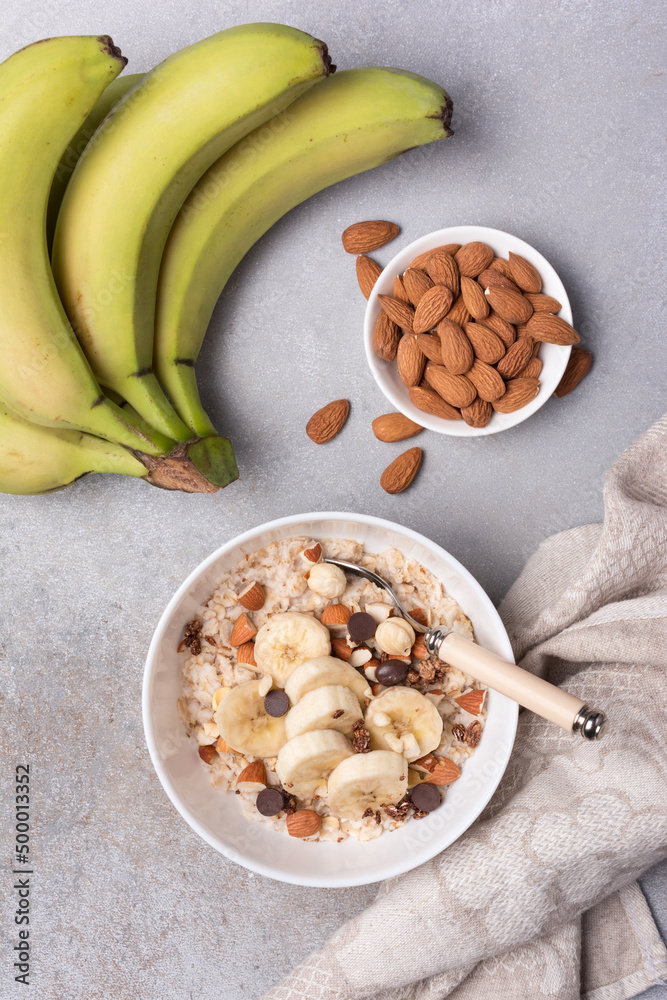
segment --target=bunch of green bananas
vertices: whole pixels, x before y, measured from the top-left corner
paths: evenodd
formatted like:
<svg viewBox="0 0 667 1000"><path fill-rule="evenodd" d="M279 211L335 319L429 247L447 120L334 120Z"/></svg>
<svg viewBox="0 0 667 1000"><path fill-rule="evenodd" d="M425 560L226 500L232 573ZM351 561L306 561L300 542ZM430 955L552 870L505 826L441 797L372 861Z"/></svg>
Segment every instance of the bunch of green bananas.
<svg viewBox="0 0 667 1000"><path fill-rule="evenodd" d="M118 472L146 479L154 485L192 492L213 492L239 477L230 441L218 434L201 406L193 369L216 299L234 268L254 242L289 209L327 186L450 133L451 101L441 87L411 73L383 68L352 70L335 75L325 44L305 33L279 24L249 24L228 29L175 53L147 74L117 78L127 62L108 36L54 37L23 48L0 65L0 490L11 493L42 493L59 489L90 472Z"/></svg>

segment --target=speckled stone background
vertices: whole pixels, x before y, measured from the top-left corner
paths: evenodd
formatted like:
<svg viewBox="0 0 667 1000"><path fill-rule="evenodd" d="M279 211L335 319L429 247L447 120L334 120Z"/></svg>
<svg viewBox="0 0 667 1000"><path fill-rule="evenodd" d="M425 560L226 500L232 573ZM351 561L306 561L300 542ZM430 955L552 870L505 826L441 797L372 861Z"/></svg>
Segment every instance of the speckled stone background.
<svg viewBox="0 0 667 1000"><path fill-rule="evenodd" d="M211 498L169 494L123 478L88 478L61 494L40 498L0 497L2 564L1 578L3 895L0 997L21 996L11 969L13 897L8 866L11 780L15 763L30 761L33 789L32 997L131 1000L239 1000L258 996L372 898L376 889L306 890L255 877L212 851L180 819L158 784L145 747L140 712L142 665L154 625L177 584L213 549L242 530L279 515L317 509L363 511L391 518L430 535L463 561L497 602L543 538L561 529L601 519L603 474L618 453L662 413L665 402L664 260L659 175L664 94L664 9L657 1L547 4L533 0L424 2L236 0L225 3L131 0L7 0L0 18L0 55L51 34L111 32L137 72L208 33L248 20L284 20L325 38L339 67L382 64L409 68L444 83L454 99L456 136L321 193L277 224L242 263L217 308L200 366L203 396L215 422L233 437L243 480ZM593 372L574 396L551 401L526 423L504 434L473 440L423 434L424 465L411 491L393 498L380 491L379 474L402 446L381 444L371 436L370 420L389 408L364 366L361 333L364 305L339 234L348 224L367 217L393 219L403 227L398 240L375 255L382 262L422 233L451 224L484 224L513 232L537 247L559 271L571 297L576 325L596 357ZM342 434L324 449L312 445L303 433L306 420L323 402L343 396L352 400L351 416ZM663 930L667 921L665 868L649 874L643 883Z"/></svg>

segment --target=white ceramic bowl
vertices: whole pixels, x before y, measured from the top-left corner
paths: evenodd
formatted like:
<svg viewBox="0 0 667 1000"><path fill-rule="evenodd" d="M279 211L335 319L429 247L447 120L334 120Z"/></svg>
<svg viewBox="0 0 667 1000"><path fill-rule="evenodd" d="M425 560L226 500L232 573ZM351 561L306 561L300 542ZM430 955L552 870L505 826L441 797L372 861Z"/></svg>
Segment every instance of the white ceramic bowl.
<svg viewBox="0 0 667 1000"><path fill-rule="evenodd" d="M572 348L548 344L541 344L539 356L544 366L540 375L541 385L537 396L523 408L507 414L495 413L484 428L473 428L461 420L446 420L417 409L410 400L407 389L399 377L395 362L388 363L378 358L373 350L373 338L376 321L381 310L377 294L392 294L395 276L404 272L415 257L431 249L452 243L484 242L492 248L497 256L507 257L509 251L522 255L536 267L542 277L544 293L556 298L563 305L559 316L572 324L572 312L565 288L552 266L537 250L515 236L491 228L475 226L459 226L440 230L422 237L410 244L397 254L381 273L369 297L366 310L364 335L367 360L376 382L393 406L411 419L435 432L457 436L482 436L508 429L527 419L548 400L562 378Z"/></svg>
<svg viewBox="0 0 667 1000"><path fill-rule="evenodd" d="M350 838L340 844L303 842L245 817L235 795L212 789L206 769L198 757L194 741L187 738L175 705L180 693L182 655L176 652L185 626L214 590L221 575L243 556L275 540L300 535L315 537L340 536L360 540L368 551L379 552L394 546L432 571L472 619L478 642L502 656L513 659L509 640L497 612L481 587L457 560L422 535L388 521L370 516L341 513L311 513L276 520L251 530L220 547L186 579L167 606L153 636L146 663L143 687L143 715L146 738L155 770L169 798L188 824L215 849L254 872L297 885L337 887L366 884L404 873L436 855L458 838L478 816L498 785L512 750L518 711L518 704L494 692L489 692L487 721L480 744L464 768L462 776L448 791L443 805L434 813L365 844Z"/></svg>

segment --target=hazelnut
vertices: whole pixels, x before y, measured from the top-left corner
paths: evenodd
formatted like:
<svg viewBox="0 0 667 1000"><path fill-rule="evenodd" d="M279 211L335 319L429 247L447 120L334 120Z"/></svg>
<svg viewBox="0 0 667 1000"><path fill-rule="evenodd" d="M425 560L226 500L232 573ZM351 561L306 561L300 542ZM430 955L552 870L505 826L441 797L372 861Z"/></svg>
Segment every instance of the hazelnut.
<svg viewBox="0 0 667 1000"><path fill-rule="evenodd" d="M393 655L408 655L415 641L415 634L413 628L404 618L392 617L379 624L376 631L375 640L377 644L383 652Z"/></svg>
<svg viewBox="0 0 667 1000"><path fill-rule="evenodd" d="M347 583L344 571L338 567L328 563L316 563L311 569L308 576L308 587L314 592L327 599L333 599L342 596L346 588Z"/></svg>

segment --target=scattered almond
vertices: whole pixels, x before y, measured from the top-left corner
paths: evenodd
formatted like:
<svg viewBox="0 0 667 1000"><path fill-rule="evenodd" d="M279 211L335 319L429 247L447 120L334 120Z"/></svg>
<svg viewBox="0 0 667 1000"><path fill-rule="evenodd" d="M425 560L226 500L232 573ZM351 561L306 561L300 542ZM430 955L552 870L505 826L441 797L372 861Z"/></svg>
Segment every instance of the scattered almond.
<svg viewBox="0 0 667 1000"><path fill-rule="evenodd" d="M306 560L312 563L320 563L322 556L322 549L320 543L316 543L313 547L305 550L302 553Z"/></svg>
<svg viewBox="0 0 667 1000"><path fill-rule="evenodd" d="M349 662L350 657L353 650L347 643L345 639L337 637L332 637L331 640L332 652L336 657L345 661L345 662Z"/></svg>
<svg viewBox="0 0 667 1000"><path fill-rule="evenodd" d="M447 758L442 757L437 759L436 765L428 774L425 779L425 782L440 786L449 785L459 778L461 774L460 768L452 761Z"/></svg>
<svg viewBox="0 0 667 1000"><path fill-rule="evenodd" d="M264 605L266 598L264 588L257 581L251 581L238 596L239 603L247 609L253 611L260 610Z"/></svg>
<svg viewBox="0 0 667 1000"><path fill-rule="evenodd" d="M411 656L417 660L424 661L428 659L430 655L426 648L423 635L417 636L417 638L411 649Z"/></svg>
<svg viewBox="0 0 667 1000"><path fill-rule="evenodd" d="M411 267L403 274L403 283L408 299L414 307L417 307L422 297L434 284L430 277L425 271Z"/></svg>
<svg viewBox="0 0 667 1000"><path fill-rule="evenodd" d="M508 254L509 262L509 268L512 278L522 291L530 293L537 293L541 292L542 282L540 275L534 266L523 257L510 251Z"/></svg>
<svg viewBox="0 0 667 1000"><path fill-rule="evenodd" d="M212 763L216 755L216 744L211 744L209 745L203 745L198 747L198 753L202 761L209 765Z"/></svg>
<svg viewBox="0 0 667 1000"><path fill-rule="evenodd" d="M454 257L443 248L433 251L425 265L425 270L435 284L448 287L452 293L452 301L458 296L460 288L460 279L459 270Z"/></svg>
<svg viewBox="0 0 667 1000"><path fill-rule="evenodd" d="M544 313L537 313L529 318L527 325L529 333L535 340L565 346L578 343L580 339L578 334L569 323L559 317Z"/></svg>
<svg viewBox="0 0 667 1000"><path fill-rule="evenodd" d="M426 365L424 376L429 385L449 404L456 407L469 406L477 394L475 388L465 375L458 375L452 374L443 367L430 362Z"/></svg>
<svg viewBox="0 0 667 1000"><path fill-rule="evenodd" d="M487 425L493 414L493 409L491 404L478 396L468 407L461 407L461 414L464 421L470 426L480 428Z"/></svg>
<svg viewBox="0 0 667 1000"><path fill-rule="evenodd" d="M483 707L486 692L483 690L472 690L454 699L455 702L468 713L474 715L479 715Z"/></svg>
<svg viewBox="0 0 667 1000"><path fill-rule="evenodd" d="M409 304L393 297L380 294L378 297L382 308L393 321L401 328L409 332L413 331L414 310Z"/></svg>
<svg viewBox="0 0 667 1000"><path fill-rule="evenodd" d="M381 311L376 322L374 333L374 350L377 356L381 359L389 362L394 360L396 356L401 333L399 326L383 311Z"/></svg>
<svg viewBox="0 0 667 1000"><path fill-rule="evenodd" d="M528 363L531 359L533 344L532 338L527 337L516 341L509 349L503 358L498 361L497 370L504 379L511 379L517 376Z"/></svg>
<svg viewBox="0 0 667 1000"><path fill-rule="evenodd" d="M540 383L538 379L526 378L511 379L506 384L506 391L497 401L493 401L493 407L497 412L504 413L509 413L521 408L538 395Z"/></svg>
<svg viewBox="0 0 667 1000"><path fill-rule="evenodd" d="M461 419L461 414L459 410L448 403L440 396L427 386L420 385L409 389L409 396L411 401L416 408L432 415L440 417L444 419L457 420Z"/></svg>
<svg viewBox="0 0 667 1000"><path fill-rule="evenodd" d="M236 786L238 790L246 792L258 792L267 786L267 782L266 771L264 763L261 759L257 759L249 764L242 770L237 779Z"/></svg>
<svg viewBox="0 0 667 1000"><path fill-rule="evenodd" d="M510 323L526 323L533 313L532 307L524 296L505 287L489 287L486 294L492 309L503 319Z"/></svg>
<svg viewBox="0 0 667 1000"><path fill-rule="evenodd" d="M487 326L481 323L470 322L465 324L465 332L473 348L476 358L488 364L494 364L504 357L506 351L503 341Z"/></svg>
<svg viewBox="0 0 667 1000"><path fill-rule="evenodd" d="M346 625L351 616L351 612L349 608L342 604L333 604L326 607L322 613L320 622L328 627L333 627Z"/></svg>
<svg viewBox="0 0 667 1000"><path fill-rule="evenodd" d="M438 763L438 760L433 753L429 753L417 759L412 762L412 766L418 768L423 771L430 772L434 770Z"/></svg>
<svg viewBox="0 0 667 1000"><path fill-rule="evenodd" d="M257 633L257 631L246 613L244 611L235 621L229 641L232 647L238 647L254 639Z"/></svg>
<svg viewBox="0 0 667 1000"><path fill-rule="evenodd" d="M365 254L382 246L394 239L399 234L399 227L391 222L380 220L373 220L356 223L346 228L342 235L342 242L345 250L352 254Z"/></svg>
<svg viewBox="0 0 667 1000"><path fill-rule="evenodd" d="M216 742L215 747L219 753L235 753L232 747L230 747L222 737L219 737Z"/></svg>
<svg viewBox="0 0 667 1000"><path fill-rule="evenodd" d="M372 424L373 433L377 439L386 442L394 442L407 439L420 433L424 428L401 413L395 412L376 417Z"/></svg>
<svg viewBox="0 0 667 1000"><path fill-rule="evenodd" d="M587 374L590 369L592 362L592 355L586 350L578 346L573 346L565 371L554 393L557 397L562 398L574 390Z"/></svg>
<svg viewBox="0 0 667 1000"><path fill-rule="evenodd" d="M301 838L306 838L314 835L318 833L321 827L322 821L321 816L313 810L307 809L301 809L287 815L286 820L287 830L290 836Z"/></svg>
<svg viewBox="0 0 667 1000"><path fill-rule="evenodd" d="M426 615L424 611L421 607L414 607L408 611L408 614L417 622L425 627L429 625Z"/></svg>
<svg viewBox="0 0 667 1000"><path fill-rule="evenodd" d="M492 250L488 245L481 242L472 242L462 246L455 256L455 260L458 266L461 276L465 276L473 278L477 277L482 271L486 269L495 256Z"/></svg>
<svg viewBox="0 0 667 1000"><path fill-rule="evenodd" d="M316 412L310 419L306 427L306 432L309 438L316 444L324 444L330 441L339 433L346 421L349 413L349 402L345 399L340 399L331 402Z"/></svg>
<svg viewBox="0 0 667 1000"><path fill-rule="evenodd" d="M459 325L448 318L444 318L438 325L437 329L441 347L441 361L450 373L464 375L472 366L474 359L474 352L471 342Z"/></svg>
<svg viewBox="0 0 667 1000"><path fill-rule="evenodd" d="M378 263L366 256L362 255L357 257L356 268L357 281L364 297L368 299L377 279L381 273L382 269Z"/></svg>
<svg viewBox="0 0 667 1000"><path fill-rule="evenodd" d="M476 319L483 319L489 315L490 307L483 292L478 283L474 279L463 276L461 279L461 294L466 307L471 314Z"/></svg>
<svg viewBox="0 0 667 1000"><path fill-rule="evenodd" d="M397 353L397 364L399 374L404 384L409 387L418 385L423 375L426 362L426 357L419 346L416 334L412 333L403 336L399 342Z"/></svg>
<svg viewBox="0 0 667 1000"><path fill-rule="evenodd" d="M384 471L380 480L381 487L390 494L396 494L404 491L412 482L421 464L423 452L420 448L414 447L401 454Z"/></svg>
<svg viewBox="0 0 667 1000"><path fill-rule="evenodd" d="M250 667L257 667L257 665L254 653L254 641L249 641L241 644L237 649L237 663L246 665Z"/></svg>
<svg viewBox="0 0 667 1000"><path fill-rule="evenodd" d="M439 321L444 317L451 307L453 300L453 295L450 289L443 285L435 285L424 294L415 310L413 321L413 329L415 333L424 333L434 328Z"/></svg>

